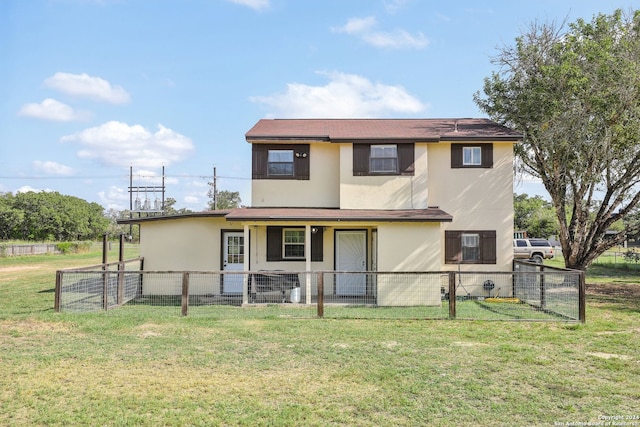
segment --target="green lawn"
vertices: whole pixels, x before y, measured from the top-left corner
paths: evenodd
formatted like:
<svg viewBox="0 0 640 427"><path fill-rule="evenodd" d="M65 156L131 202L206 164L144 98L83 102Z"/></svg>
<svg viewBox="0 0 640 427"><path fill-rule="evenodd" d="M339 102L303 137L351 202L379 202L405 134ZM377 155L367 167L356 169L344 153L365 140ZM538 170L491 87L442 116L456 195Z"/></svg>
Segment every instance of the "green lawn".
<svg viewBox="0 0 640 427"><path fill-rule="evenodd" d="M591 275L587 276L587 323L583 325L558 322L519 322L314 319L292 319L275 315L262 317L211 315L180 317L164 308L134 307L102 313L74 314L53 312L55 269L100 263L99 252L77 255L0 258L0 425L211 426L316 426L339 425L376 426L545 425L598 422L601 416L639 416L640 403L640 280L636 271L610 273L617 287L608 288L601 279L590 293ZM126 257L135 256L135 248L130 248ZM111 252L109 262L118 257Z"/></svg>

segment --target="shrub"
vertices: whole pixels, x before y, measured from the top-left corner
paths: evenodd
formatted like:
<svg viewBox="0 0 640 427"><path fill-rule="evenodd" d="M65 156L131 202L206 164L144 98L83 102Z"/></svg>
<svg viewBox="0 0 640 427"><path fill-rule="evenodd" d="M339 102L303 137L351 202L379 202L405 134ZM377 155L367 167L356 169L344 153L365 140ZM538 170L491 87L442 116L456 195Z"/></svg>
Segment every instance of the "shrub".
<svg viewBox="0 0 640 427"><path fill-rule="evenodd" d="M61 242L56 244L56 248L63 254L76 253L87 252L91 249L92 243L91 241L79 241L75 242Z"/></svg>

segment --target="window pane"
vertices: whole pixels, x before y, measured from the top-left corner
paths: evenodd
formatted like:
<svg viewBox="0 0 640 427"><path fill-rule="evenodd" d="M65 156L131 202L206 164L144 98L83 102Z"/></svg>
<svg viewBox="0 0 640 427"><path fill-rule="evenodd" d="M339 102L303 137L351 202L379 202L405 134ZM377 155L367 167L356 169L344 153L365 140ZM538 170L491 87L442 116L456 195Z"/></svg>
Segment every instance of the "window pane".
<svg viewBox="0 0 640 427"><path fill-rule="evenodd" d="M285 258L304 258L305 254L305 231L302 229L284 229L283 247L284 245L283 252Z"/></svg>
<svg viewBox="0 0 640 427"><path fill-rule="evenodd" d="M268 155L268 162L293 162L293 150L269 150Z"/></svg>
<svg viewBox="0 0 640 427"><path fill-rule="evenodd" d="M269 176L294 176L294 157L293 150L268 150L268 160L267 171Z"/></svg>
<svg viewBox="0 0 640 427"><path fill-rule="evenodd" d="M371 145L371 158L386 157L397 157L397 145Z"/></svg>
<svg viewBox="0 0 640 427"><path fill-rule="evenodd" d="M268 175L273 176L271 175L293 176L293 164L283 163L269 163L268 168Z"/></svg>
<svg viewBox="0 0 640 427"><path fill-rule="evenodd" d="M480 259L479 236L478 234L464 234L461 236L462 242L462 261L474 261Z"/></svg>
<svg viewBox="0 0 640 427"><path fill-rule="evenodd" d="M371 172L397 172L397 159L371 159Z"/></svg>
<svg viewBox="0 0 640 427"><path fill-rule="evenodd" d="M463 165L481 165L481 147L463 147Z"/></svg>
<svg viewBox="0 0 640 427"><path fill-rule="evenodd" d="M397 145L372 145L370 153L370 172L375 173L397 173Z"/></svg>

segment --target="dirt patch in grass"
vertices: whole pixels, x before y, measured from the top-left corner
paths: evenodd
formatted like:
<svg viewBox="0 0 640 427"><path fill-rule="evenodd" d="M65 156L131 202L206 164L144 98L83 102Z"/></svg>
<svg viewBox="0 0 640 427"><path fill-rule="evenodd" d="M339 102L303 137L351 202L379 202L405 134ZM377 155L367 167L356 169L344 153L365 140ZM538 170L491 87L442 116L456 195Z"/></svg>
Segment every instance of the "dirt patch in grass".
<svg viewBox="0 0 640 427"><path fill-rule="evenodd" d="M0 268L0 273L17 272L21 271L34 270L40 269L43 267L40 265L19 265L21 266L1 267Z"/></svg>
<svg viewBox="0 0 640 427"><path fill-rule="evenodd" d="M624 297L640 298L640 286L633 284L600 283L588 283L586 286L586 295L600 295Z"/></svg>

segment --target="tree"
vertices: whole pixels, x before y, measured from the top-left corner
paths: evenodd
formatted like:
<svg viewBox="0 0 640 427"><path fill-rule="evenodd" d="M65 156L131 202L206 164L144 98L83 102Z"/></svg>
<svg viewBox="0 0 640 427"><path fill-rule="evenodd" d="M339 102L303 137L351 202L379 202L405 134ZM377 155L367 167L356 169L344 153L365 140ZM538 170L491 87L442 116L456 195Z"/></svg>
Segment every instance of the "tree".
<svg viewBox="0 0 640 427"><path fill-rule="evenodd" d="M104 215L104 208L96 203L90 203L76 197L63 195L56 192L43 192L33 192L17 193L16 195L6 194L0 196L0 220L1 238L8 239L41 240L41 241L52 240L62 241L92 239L99 237L107 228L109 221Z"/></svg>
<svg viewBox="0 0 640 427"><path fill-rule="evenodd" d="M208 206L210 210L223 210L237 208L241 206L241 199L238 191L234 192L225 190L216 192L218 193L214 195L213 189L209 189L208 196L212 199L208 202Z"/></svg>
<svg viewBox="0 0 640 427"><path fill-rule="evenodd" d="M567 268L585 269L604 251L623 242L626 235L637 233L639 222L635 220L640 200L640 22L640 11L624 13L618 10L611 15L596 15L590 23L581 19L567 26L553 23L541 25L534 23L516 39L515 46L504 46L493 61L500 69L484 80L484 97L476 92L474 99L479 107L495 121L523 132L525 140L516 146L517 164L526 172L541 179L551 198L559 224L559 236ZM624 223L624 230L606 239L604 234L616 222Z"/></svg>
<svg viewBox="0 0 640 427"><path fill-rule="evenodd" d="M531 237L548 238L549 236L558 234L558 225L553 205L539 196L530 197L526 194L514 195L514 228L517 230L525 230Z"/></svg>

